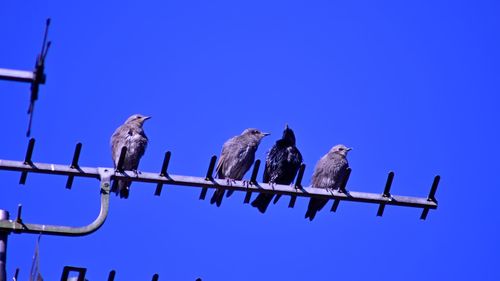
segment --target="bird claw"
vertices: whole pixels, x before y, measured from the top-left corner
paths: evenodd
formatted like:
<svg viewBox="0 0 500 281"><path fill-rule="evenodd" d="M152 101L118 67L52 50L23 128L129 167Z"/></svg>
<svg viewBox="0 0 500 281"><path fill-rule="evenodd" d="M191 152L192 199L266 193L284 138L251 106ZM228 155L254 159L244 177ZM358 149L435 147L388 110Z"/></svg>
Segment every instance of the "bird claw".
<svg viewBox="0 0 500 281"><path fill-rule="evenodd" d="M277 184L273 181L271 181L268 183L270 187L274 190L275 188L275 184Z"/></svg>
<svg viewBox="0 0 500 281"><path fill-rule="evenodd" d="M135 175L135 177L140 177L138 176L142 173L141 172L135 169L133 170L132 170Z"/></svg>
<svg viewBox="0 0 500 281"><path fill-rule="evenodd" d="M236 184L236 180L227 178L226 181L227 185L232 186L235 182Z"/></svg>
<svg viewBox="0 0 500 281"><path fill-rule="evenodd" d="M252 185L254 184L250 181L248 180L243 180L242 182L245 187L247 188L251 186Z"/></svg>
<svg viewBox="0 0 500 281"><path fill-rule="evenodd" d="M332 193L336 191L336 192L340 193L344 193L343 192L340 188L330 188L330 189Z"/></svg>

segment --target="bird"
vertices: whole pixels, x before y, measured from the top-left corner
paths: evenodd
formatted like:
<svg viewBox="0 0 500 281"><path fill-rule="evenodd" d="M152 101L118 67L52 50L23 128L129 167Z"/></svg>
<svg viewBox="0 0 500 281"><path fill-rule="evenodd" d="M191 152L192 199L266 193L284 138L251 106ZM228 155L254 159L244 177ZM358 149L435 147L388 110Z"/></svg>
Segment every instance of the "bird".
<svg viewBox="0 0 500 281"><path fill-rule="evenodd" d="M241 180L245 174L250 168L254 161L256 152L261 141L264 137L270 135L269 133L264 133L257 129L253 128L247 128L239 135L231 138L224 143L222 149L216 169L216 177L220 179L227 179L228 183L235 180ZM224 193L224 189L217 188L214 193L210 201L211 205L215 203L219 207L221 204ZM228 192L228 197L231 193L233 192Z"/></svg>
<svg viewBox="0 0 500 281"><path fill-rule="evenodd" d="M293 130L286 124L282 136L267 153L265 167L263 177L263 183L290 185L292 183L303 161L302 155L296 146L296 139ZM260 193L251 204L252 206L257 208L262 213L264 214L273 197L273 194Z"/></svg>
<svg viewBox="0 0 500 281"><path fill-rule="evenodd" d="M123 164L123 169L135 171L137 173L138 166L141 158L144 154L148 143L148 139L144 131L143 126L145 121L150 119L150 116L144 116L140 114L134 114L127 119L124 124L117 128L113 134L110 141L112 154L112 161L113 159L115 169L118 169L118 164L122 147L126 147L127 149ZM113 185L112 191L114 192L122 198L128 198L131 182L122 180Z"/></svg>
<svg viewBox="0 0 500 281"><path fill-rule="evenodd" d="M312 187L317 188L330 189L334 190L339 188L345 178L347 169L349 165L346 157L348 153L353 148L349 148L342 144L338 144L331 148L329 152L322 157L317 163L312 178ZM323 199L311 198L309 202L307 211L305 217L312 221L318 211L319 211L325 206L328 201L327 199Z"/></svg>

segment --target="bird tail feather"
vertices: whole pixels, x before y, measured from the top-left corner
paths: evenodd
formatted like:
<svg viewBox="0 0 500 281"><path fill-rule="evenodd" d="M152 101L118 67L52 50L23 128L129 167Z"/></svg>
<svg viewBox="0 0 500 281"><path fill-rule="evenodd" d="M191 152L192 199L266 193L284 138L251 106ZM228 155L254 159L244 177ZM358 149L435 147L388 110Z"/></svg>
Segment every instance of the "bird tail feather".
<svg viewBox="0 0 500 281"><path fill-rule="evenodd" d="M117 196L120 195L120 198L125 198L126 200L129 196L129 193L131 182L127 181L120 180L120 181L115 182L112 187L111 192L115 192Z"/></svg>
<svg viewBox="0 0 500 281"><path fill-rule="evenodd" d="M257 208L260 212L264 214L266 212L267 208L271 202L273 197L273 195L272 194L268 194L260 193L254 200L251 204L253 207Z"/></svg>
<svg viewBox="0 0 500 281"><path fill-rule="evenodd" d="M328 200L320 199L311 199L309 202L307 211L305 215L305 218L309 218L310 221L312 221L315 217L318 211L319 211L327 204Z"/></svg>
<svg viewBox="0 0 500 281"><path fill-rule="evenodd" d="M218 206L216 207L220 207L222 200L224 196L225 190L220 188L217 188L214 193L212 197L211 198L210 203L213 204L215 203Z"/></svg>

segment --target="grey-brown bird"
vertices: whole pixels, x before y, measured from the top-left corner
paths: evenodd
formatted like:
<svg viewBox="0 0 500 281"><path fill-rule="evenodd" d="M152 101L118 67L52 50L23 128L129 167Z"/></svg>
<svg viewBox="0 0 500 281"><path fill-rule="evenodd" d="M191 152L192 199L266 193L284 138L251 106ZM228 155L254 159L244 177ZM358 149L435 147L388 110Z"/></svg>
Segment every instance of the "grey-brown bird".
<svg viewBox="0 0 500 281"><path fill-rule="evenodd" d="M147 147L148 139L143 129L144 122L152 117L135 114L127 119L124 124L117 128L113 134L110 143L111 143L112 157L115 169L117 168L122 147L127 147L127 149L123 164L123 170L130 170L137 171L141 157L143 156ZM128 198L131 182L122 180L113 185L113 191L122 198Z"/></svg>
<svg viewBox="0 0 500 281"><path fill-rule="evenodd" d="M233 180L241 180L245 174L250 168L253 163L255 158L255 154L262 139L270 133L265 133L253 128L248 128L241 133L241 134L230 139L224 143L217 167L216 168L216 176L220 179L227 179L229 182ZM210 203L220 206L224 195L224 189L216 189L211 199ZM233 192L228 192L228 197L231 193Z"/></svg>
<svg viewBox="0 0 500 281"><path fill-rule="evenodd" d="M317 162L312 178L312 187L317 188L330 189L334 190L339 188L346 175L346 171L349 166L347 159L347 153L352 149L340 144L335 146ZM309 202L307 211L305 217L312 221L318 211L320 211L326 204L329 200L323 199L311 198Z"/></svg>

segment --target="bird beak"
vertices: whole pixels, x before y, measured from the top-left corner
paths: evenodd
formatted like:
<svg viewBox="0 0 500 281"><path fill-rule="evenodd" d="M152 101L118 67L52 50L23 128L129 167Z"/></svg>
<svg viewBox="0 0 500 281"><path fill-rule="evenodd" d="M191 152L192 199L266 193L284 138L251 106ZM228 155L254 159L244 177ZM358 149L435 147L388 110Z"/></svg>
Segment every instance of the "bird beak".
<svg viewBox="0 0 500 281"><path fill-rule="evenodd" d="M285 130L289 129L289 127L287 123L285 125Z"/></svg>
<svg viewBox="0 0 500 281"><path fill-rule="evenodd" d="M270 133L260 133L264 136L266 136L270 135Z"/></svg>
<svg viewBox="0 0 500 281"><path fill-rule="evenodd" d="M347 148L346 151L351 151L353 149L351 148Z"/></svg>
<svg viewBox="0 0 500 281"><path fill-rule="evenodd" d="M146 116L142 119L144 119L144 121L151 119L151 116Z"/></svg>

